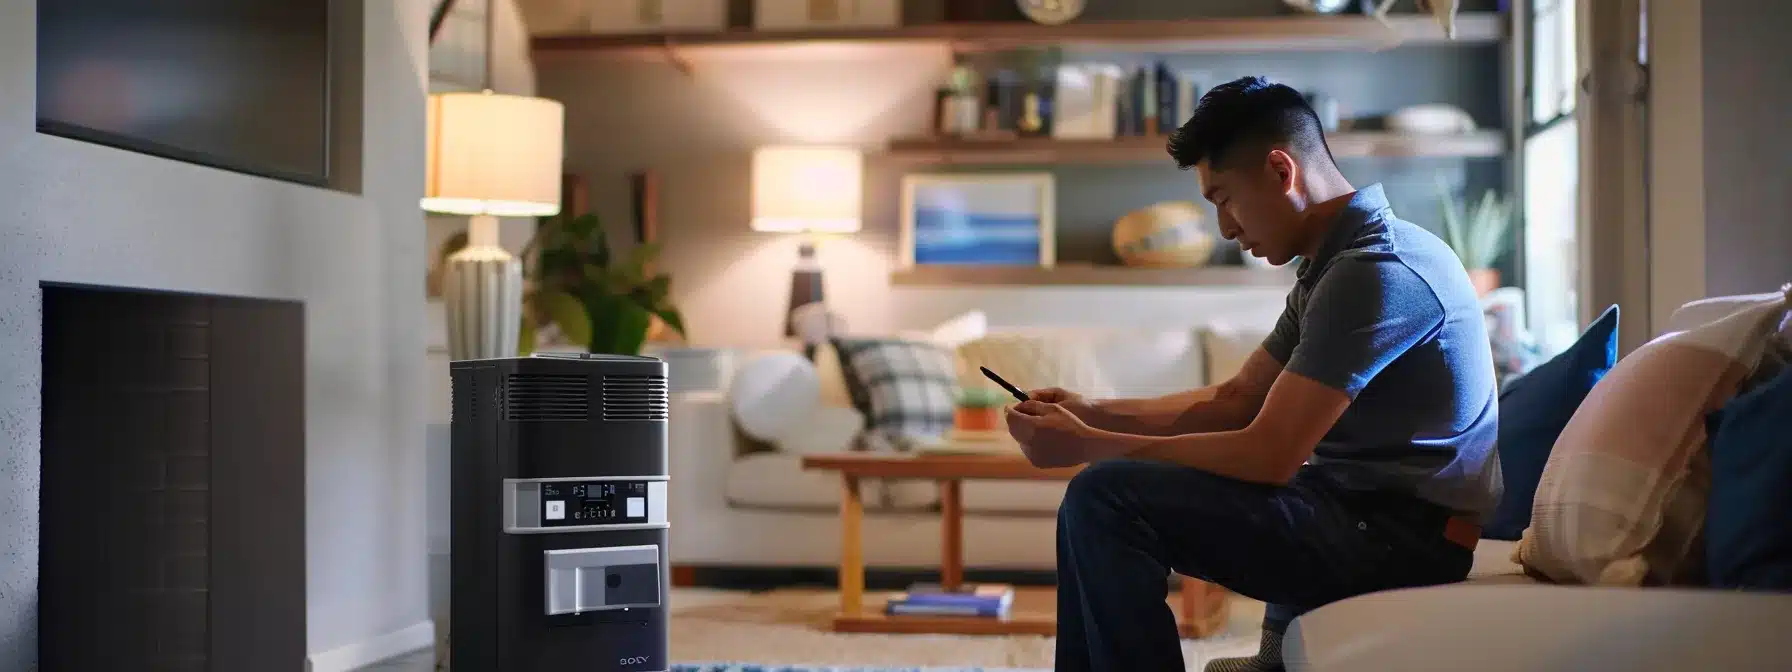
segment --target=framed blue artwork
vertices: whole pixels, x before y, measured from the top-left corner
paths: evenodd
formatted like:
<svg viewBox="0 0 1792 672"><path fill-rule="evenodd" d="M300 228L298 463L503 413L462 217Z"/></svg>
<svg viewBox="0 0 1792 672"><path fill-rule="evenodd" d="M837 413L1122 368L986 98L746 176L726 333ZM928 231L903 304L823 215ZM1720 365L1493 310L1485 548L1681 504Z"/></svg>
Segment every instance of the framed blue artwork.
<svg viewBox="0 0 1792 672"><path fill-rule="evenodd" d="M1054 176L1045 172L981 174L911 174L902 178L900 268L922 265L1018 265L1048 267L1055 265L1054 232Z"/></svg>

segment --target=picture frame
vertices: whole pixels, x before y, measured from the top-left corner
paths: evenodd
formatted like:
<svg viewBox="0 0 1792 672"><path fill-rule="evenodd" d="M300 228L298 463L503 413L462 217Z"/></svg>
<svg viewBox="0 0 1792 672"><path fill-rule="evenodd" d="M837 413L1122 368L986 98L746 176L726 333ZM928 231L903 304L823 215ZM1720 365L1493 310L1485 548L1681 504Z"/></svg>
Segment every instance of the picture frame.
<svg viewBox="0 0 1792 672"><path fill-rule="evenodd" d="M1034 266L1048 268L1055 266L1055 180L1050 172L1009 172L997 173L910 174L903 177L901 185L901 214L898 268L921 266Z"/></svg>

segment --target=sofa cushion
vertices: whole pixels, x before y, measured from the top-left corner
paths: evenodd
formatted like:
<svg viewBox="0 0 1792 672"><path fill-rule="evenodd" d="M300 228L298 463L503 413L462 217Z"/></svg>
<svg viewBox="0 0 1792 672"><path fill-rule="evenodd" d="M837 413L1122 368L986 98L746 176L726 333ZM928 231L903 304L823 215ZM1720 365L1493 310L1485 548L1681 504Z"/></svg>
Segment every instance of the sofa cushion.
<svg viewBox="0 0 1792 672"><path fill-rule="evenodd" d="M1151 397L1197 388L1207 384L1199 334L1195 329L1152 329L1113 327L1022 327L998 329L992 333L1042 335L1086 347L1113 397Z"/></svg>
<svg viewBox="0 0 1792 672"><path fill-rule="evenodd" d="M1559 435L1590 390L1617 362L1619 307L1613 304L1593 323L1572 346L1524 375L1512 380L1499 395L1498 453L1505 491L1491 518L1483 525L1484 538L1517 541L1530 522L1532 503L1550 453Z"/></svg>
<svg viewBox="0 0 1792 672"><path fill-rule="evenodd" d="M867 431L893 438L944 436L953 426L957 384L956 359L950 350L930 342L876 338L838 338L832 343L838 353L854 405L865 417ZM904 445L903 441L891 441L891 445Z"/></svg>
<svg viewBox="0 0 1792 672"><path fill-rule="evenodd" d="M731 380L728 397L732 416L738 428L749 437L763 442L775 442L808 418L819 404L819 382L814 365L797 353L764 353L753 358L738 370Z"/></svg>
<svg viewBox="0 0 1792 672"><path fill-rule="evenodd" d="M1706 553L1709 583L1715 588L1792 591L1792 441L1792 369L1786 369L1764 384L1735 399L1714 417L1715 430L1712 440L1712 489L1706 521Z"/></svg>
<svg viewBox="0 0 1792 672"><path fill-rule="evenodd" d="M841 477L837 472L802 469L800 455L775 452L748 454L737 458L729 465L725 488L726 500L734 507L798 511L838 512L841 500ZM889 485L876 479L861 479L861 499L866 511L922 508L926 503L894 502L888 490Z"/></svg>
<svg viewBox="0 0 1792 672"><path fill-rule="evenodd" d="M982 375L978 367L986 367L1022 390L1050 387L1061 387L1092 397L1109 397L1112 393L1088 343L1064 337L1042 334L997 333L988 335L960 345L956 351L959 366L958 383L961 388L1001 390L997 384Z"/></svg>
<svg viewBox="0 0 1792 672"><path fill-rule="evenodd" d="M1061 481L1016 481L970 480L961 485L962 503L967 514L1046 516L1055 516L1063 498L1067 482Z"/></svg>
<svg viewBox="0 0 1792 672"><path fill-rule="evenodd" d="M1727 403L1754 368L1786 313L1785 295L1751 304L1703 326L1655 339L1621 360L1590 392L1559 437L1549 457L1533 503L1532 523L1520 540L1519 557L1527 569L1557 582L1617 585L1706 582L1694 551L1703 527L1710 478L1705 426L1706 415Z"/></svg>

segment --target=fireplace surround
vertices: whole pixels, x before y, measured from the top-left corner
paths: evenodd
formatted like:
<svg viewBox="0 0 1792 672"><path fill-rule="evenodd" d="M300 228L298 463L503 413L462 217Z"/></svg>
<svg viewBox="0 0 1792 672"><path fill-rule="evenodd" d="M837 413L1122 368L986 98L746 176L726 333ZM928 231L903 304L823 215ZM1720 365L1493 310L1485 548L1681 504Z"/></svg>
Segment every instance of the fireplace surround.
<svg viewBox="0 0 1792 672"><path fill-rule="evenodd" d="M303 670L307 651L305 527L305 406L304 307L300 302L44 283L43 293L42 466L38 650L40 670Z"/></svg>

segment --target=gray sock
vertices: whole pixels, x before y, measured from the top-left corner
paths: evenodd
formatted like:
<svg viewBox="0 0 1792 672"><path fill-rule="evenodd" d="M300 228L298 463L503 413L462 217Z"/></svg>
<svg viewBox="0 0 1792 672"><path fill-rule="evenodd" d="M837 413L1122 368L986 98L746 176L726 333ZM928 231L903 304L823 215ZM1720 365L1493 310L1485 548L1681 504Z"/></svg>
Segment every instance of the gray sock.
<svg viewBox="0 0 1792 672"><path fill-rule="evenodd" d="M1284 669L1281 651L1282 633L1265 630L1262 635L1259 651L1255 656L1213 659L1204 666L1204 672L1280 672Z"/></svg>

